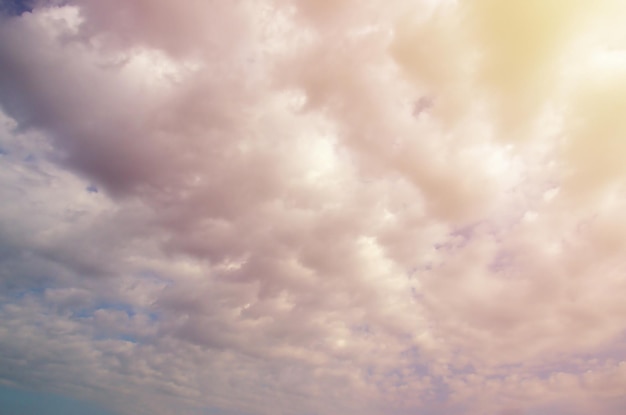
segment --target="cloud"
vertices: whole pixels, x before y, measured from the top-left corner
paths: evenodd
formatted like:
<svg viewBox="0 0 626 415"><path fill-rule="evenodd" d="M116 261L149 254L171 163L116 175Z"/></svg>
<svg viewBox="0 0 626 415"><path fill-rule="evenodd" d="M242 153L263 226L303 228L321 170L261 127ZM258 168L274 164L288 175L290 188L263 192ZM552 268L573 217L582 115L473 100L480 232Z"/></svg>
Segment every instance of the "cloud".
<svg viewBox="0 0 626 415"><path fill-rule="evenodd" d="M621 153L624 32L614 17L621 6L611 2L498 2L313 1L167 2L79 0L62 2L42 1L20 16L3 15L0 30L0 218L0 378L4 384L96 402L120 413L179 413L456 414L616 413L623 401L624 366L623 245L624 236Z"/></svg>

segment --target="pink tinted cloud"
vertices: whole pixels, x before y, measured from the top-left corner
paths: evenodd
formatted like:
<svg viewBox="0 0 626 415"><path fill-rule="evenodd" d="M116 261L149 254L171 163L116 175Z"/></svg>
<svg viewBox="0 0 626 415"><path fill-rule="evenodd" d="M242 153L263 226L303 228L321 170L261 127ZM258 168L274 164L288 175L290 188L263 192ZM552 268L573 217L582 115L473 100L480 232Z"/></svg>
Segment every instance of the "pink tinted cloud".
<svg viewBox="0 0 626 415"><path fill-rule="evenodd" d="M1 180L0 233L1 282L0 377L4 382L101 402L122 413L192 413L202 407L245 413L465 414L616 413L624 402L624 269L623 172L617 160L622 123L619 111L624 66L619 47L623 29L612 18L619 6L611 2L513 2L509 9L491 2L267 1L210 2L124 1L41 2L31 13L3 19L0 29Z"/></svg>

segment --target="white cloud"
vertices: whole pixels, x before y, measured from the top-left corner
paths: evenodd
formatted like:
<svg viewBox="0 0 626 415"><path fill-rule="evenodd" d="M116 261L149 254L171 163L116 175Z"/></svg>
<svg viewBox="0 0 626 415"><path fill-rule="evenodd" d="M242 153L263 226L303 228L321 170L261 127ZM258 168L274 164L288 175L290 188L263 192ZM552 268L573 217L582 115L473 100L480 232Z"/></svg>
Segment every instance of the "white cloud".
<svg viewBox="0 0 626 415"><path fill-rule="evenodd" d="M242 1L238 2L82 1L42 2L30 13L3 19L0 29L0 270L0 381L101 402L122 413L189 413L208 408L253 414L415 413L454 414L616 413L623 401L624 371L623 241L625 236L622 150L623 31L615 20L616 2L514 2L504 7L490 0L471 2Z"/></svg>

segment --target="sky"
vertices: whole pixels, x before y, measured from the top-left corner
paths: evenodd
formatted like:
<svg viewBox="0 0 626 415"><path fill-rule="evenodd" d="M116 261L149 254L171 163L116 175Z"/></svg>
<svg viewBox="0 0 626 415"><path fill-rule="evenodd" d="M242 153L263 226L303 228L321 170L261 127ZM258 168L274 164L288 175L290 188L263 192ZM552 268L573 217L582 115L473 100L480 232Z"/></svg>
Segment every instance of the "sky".
<svg viewBox="0 0 626 415"><path fill-rule="evenodd" d="M58 396L53 394L34 391L29 391L7 387L0 387L0 407L3 413L14 415L34 415L38 414L61 415L114 415L114 414L89 403L82 402L76 399Z"/></svg>
<svg viewBox="0 0 626 415"><path fill-rule="evenodd" d="M10 415L60 414L147 415L622 415L626 406L626 181L626 28L623 24L626 6L622 0L0 0L0 413Z"/></svg>

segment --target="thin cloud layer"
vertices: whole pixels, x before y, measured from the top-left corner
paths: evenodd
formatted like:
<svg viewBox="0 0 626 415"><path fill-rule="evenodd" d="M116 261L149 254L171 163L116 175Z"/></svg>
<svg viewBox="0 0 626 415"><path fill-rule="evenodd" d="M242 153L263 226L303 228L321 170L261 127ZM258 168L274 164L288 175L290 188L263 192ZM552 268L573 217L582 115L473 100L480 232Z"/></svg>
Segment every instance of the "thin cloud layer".
<svg viewBox="0 0 626 415"><path fill-rule="evenodd" d="M422 1L311 1L307 0L172 1L38 1L30 12L4 14L0 26L0 379L1 383L95 402L121 414L338 414L618 414L626 403L624 241L626 237L622 115L626 68L626 33L615 16L624 10L618 1Z"/></svg>

